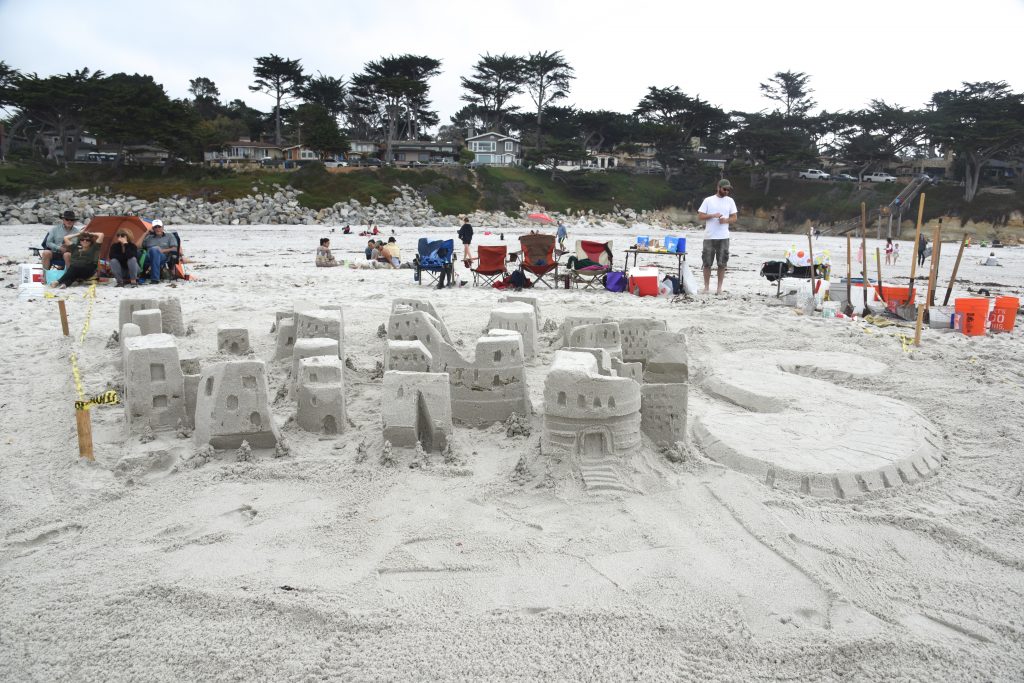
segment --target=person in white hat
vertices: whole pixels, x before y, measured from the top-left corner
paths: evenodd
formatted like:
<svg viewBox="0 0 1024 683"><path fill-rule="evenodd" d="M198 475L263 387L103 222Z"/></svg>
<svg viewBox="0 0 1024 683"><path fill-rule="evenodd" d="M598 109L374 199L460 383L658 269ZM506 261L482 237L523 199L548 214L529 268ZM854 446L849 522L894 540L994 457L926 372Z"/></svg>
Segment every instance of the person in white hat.
<svg viewBox="0 0 1024 683"><path fill-rule="evenodd" d="M173 235L166 234L162 220L157 219L152 222L151 230L145 237L142 244L142 250L147 253L148 266L150 270L150 283L159 284L161 271L165 264L173 265L177 262L179 254L177 241ZM140 280L141 285L145 280Z"/></svg>

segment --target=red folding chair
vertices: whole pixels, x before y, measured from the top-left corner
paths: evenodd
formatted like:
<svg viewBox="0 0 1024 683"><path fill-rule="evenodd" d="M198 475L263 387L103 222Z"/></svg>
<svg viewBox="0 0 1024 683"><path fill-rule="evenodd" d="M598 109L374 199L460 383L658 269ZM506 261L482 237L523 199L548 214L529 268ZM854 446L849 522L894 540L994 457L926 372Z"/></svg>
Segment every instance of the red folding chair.
<svg viewBox="0 0 1024 683"><path fill-rule="evenodd" d="M519 237L522 252L521 269L532 274L536 277L535 283L542 283L551 288L556 288L558 277L558 263L553 253L555 248L556 240L555 235L543 234L528 234ZM554 285L547 276L553 272Z"/></svg>
<svg viewBox="0 0 1024 683"><path fill-rule="evenodd" d="M506 264L507 252L507 245L495 246L481 246L477 248L478 256L477 267L472 269L474 286L492 285L497 281L504 278L507 274Z"/></svg>
<svg viewBox="0 0 1024 683"><path fill-rule="evenodd" d="M584 289L595 288L603 282L602 277L612 270L611 242L602 242L586 240L576 240L576 260L587 259L600 265L578 269L572 268L572 281L576 286L580 286Z"/></svg>

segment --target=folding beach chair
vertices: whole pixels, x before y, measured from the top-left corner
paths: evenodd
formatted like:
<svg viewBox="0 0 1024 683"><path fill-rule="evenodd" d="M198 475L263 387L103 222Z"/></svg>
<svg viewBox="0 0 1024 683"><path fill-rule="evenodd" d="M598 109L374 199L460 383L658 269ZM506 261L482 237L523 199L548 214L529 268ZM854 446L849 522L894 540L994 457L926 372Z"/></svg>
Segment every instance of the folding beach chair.
<svg viewBox="0 0 1024 683"><path fill-rule="evenodd" d="M575 258L571 260L571 280L577 286L582 286L583 289L600 288L603 282L603 277L612 270L612 259L611 242L603 242L584 240L577 240ZM585 259L597 264L581 267L576 267L576 263Z"/></svg>
<svg viewBox="0 0 1024 683"><path fill-rule="evenodd" d="M521 269L532 274L536 277L535 284L542 283L551 288L556 288L558 277L558 262L553 253L556 242L555 235L543 234L527 234L519 237L522 252ZM554 285L547 277L553 270Z"/></svg>
<svg viewBox="0 0 1024 683"><path fill-rule="evenodd" d="M426 238L420 238L418 242L415 275L417 282L422 285L425 276L430 278L430 283L437 283L442 274L453 270L453 262L454 240L430 240Z"/></svg>
<svg viewBox="0 0 1024 683"><path fill-rule="evenodd" d="M478 262L477 267L472 269L474 286L491 285L507 275L506 263L507 251L507 245L493 246L486 246L480 245L478 249Z"/></svg>

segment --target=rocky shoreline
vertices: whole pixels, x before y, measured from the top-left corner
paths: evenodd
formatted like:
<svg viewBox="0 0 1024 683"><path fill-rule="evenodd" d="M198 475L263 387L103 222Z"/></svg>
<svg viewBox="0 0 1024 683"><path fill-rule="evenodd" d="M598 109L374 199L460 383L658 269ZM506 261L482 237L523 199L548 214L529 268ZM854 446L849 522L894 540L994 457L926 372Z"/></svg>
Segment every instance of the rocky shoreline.
<svg viewBox="0 0 1024 683"><path fill-rule="evenodd" d="M240 225L259 224L344 226L397 225L420 227L458 227L463 217L439 214L413 187L395 186L400 195L386 205L372 198L367 205L353 199L318 210L302 207L299 202L301 190L275 184L271 192L261 192L254 186L252 194L239 199L211 202L201 198L173 197L149 201L128 195L104 196L90 193L86 190L65 190L46 193L35 198L0 204L0 225L53 224L64 210L71 209L83 220L99 215L137 215L148 218L160 218L167 224ZM638 221L660 227L672 227L674 222L666 213L621 209L609 214L582 213L567 219L573 222L609 222L630 225ZM473 225L504 229L534 225L526 216L537 208L524 205L516 218L501 212L476 211L466 216Z"/></svg>

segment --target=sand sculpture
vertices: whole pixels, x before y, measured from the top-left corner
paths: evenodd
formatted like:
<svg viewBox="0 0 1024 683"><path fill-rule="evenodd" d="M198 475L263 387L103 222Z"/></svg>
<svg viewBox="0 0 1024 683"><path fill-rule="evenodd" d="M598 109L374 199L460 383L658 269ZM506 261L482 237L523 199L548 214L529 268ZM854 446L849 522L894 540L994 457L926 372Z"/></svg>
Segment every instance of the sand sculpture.
<svg viewBox="0 0 1024 683"><path fill-rule="evenodd" d="M235 355L244 355L250 353L250 342L248 329L224 325L219 325L217 331L217 347L219 352Z"/></svg>
<svg viewBox="0 0 1024 683"><path fill-rule="evenodd" d="M667 330L667 323L663 320L636 318L618 320L621 336L622 358L628 362L644 362L647 358L648 339L651 332Z"/></svg>
<svg viewBox="0 0 1024 683"><path fill-rule="evenodd" d="M423 343L417 340L407 341L395 341L389 340L386 347L384 364L385 370L395 370L417 372L430 372L432 361L432 356Z"/></svg>
<svg viewBox="0 0 1024 683"><path fill-rule="evenodd" d="M418 442L426 452L439 452L448 444L452 433L452 420L450 386L447 374L397 371L388 371L384 373L382 401L383 438L394 447L414 448Z"/></svg>
<svg viewBox="0 0 1024 683"><path fill-rule="evenodd" d="M276 342L274 360L281 360L293 358L293 354L296 336L296 328L294 316L293 317L279 318L276 329Z"/></svg>
<svg viewBox="0 0 1024 683"><path fill-rule="evenodd" d="M487 328L508 330L518 332L523 340L523 351L527 360L535 357L537 341L537 320L536 309L530 304L523 302L508 302L499 305L492 309Z"/></svg>
<svg viewBox="0 0 1024 683"><path fill-rule="evenodd" d="M185 426L191 429L195 427L195 411L199 385L201 377L201 364L199 360L195 358L180 358L180 365L183 374L185 403Z"/></svg>
<svg viewBox="0 0 1024 683"><path fill-rule="evenodd" d="M685 336L681 333L655 329L646 334L645 350L646 360L644 366L642 392L642 430L655 443L669 445L685 440L687 424L688 384L688 356Z"/></svg>
<svg viewBox="0 0 1024 683"><path fill-rule="evenodd" d="M563 454L571 456L578 465L588 489L624 488L621 469L625 456L641 444L641 386L633 380L616 376L610 367L601 365L597 360L608 358L607 350L597 349L586 351L557 350L544 387L545 403L541 452L548 454Z"/></svg>
<svg viewBox="0 0 1024 683"><path fill-rule="evenodd" d="M395 298L392 302L392 312L402 307L417 311L421 311L427 314L437 322L435 326L442 335L444 340L451 345L452 341L446 325L441 315L430 301L413 298Z"/></svg>
<svg viewBox="0 0 1024 683"><path fill-rule="evenodd" d="M118 331L127 323L132 322L132 316L137 311L158 309L161 313L161 332L178 336L184 336L186 331L181 311L180 300L176 297L165 297L160 299L146 298L122 298L119 302Z"/></svg>
<svg viewBox="0 0 1024 683"><path fill-rule="evenodd" d="M344 389L344 367L342 361L333 354L301 358L298 364L297 395L297 408L296 421L303 430L331 435L343 432L346 426L346 419Z"/></svg>
<svg viewBox="0 0 1024 683"><path fill-rule="evenodd" d="M618 322L604 322L602 323L593 323L575 326L570 330L565 346L584 348L605 348L612 357L622 359L621 333Z"/></svg>
<svg viewBox="0 0 1024 683"><path fill-rule="evenodd" d="M429 354L429 368L431 373L447 373L450 384L451 413L454 421L474 426L507 419L513 412L523 415L531 413L526 383L522 335L513 330L491 330L477 340L473 359L464 358L446 339L451 339L443 322L424 310L397 303L393 308L387 327L389 341L395 342L419 341ZM398 357L394 353L389 352L389 359Z"/></svg>
<svg viewBox="0 0 1024 683"><path fill-rule="evenodd" d="M702 388L717 399L694 422L693 432L697 443L709 457L730 467L748 473L772 487L786 488L819 497L854 498L870 492L916 482L935 473L941 465L941 434L919 411L900 401L839 386L828 379L866 378L887 371L884 364L847 354L822 352L772 351L740 351L718 357Z"/></svg>
<svg viewBox="0 0 1024 683"><path fill-rule="evenodd" d="M158 299L140 298L123 298L119 300L118 330L122 329L126 323L131 323L134 312L143 310L156 309L160 308Z"/></svg>
<svg viewBox="0 0 1024 683"><path fill-rule="evenodd" d="M499 303L515 302L528 304L534 308L535 316L538 326L541 322L542 318L540 305L537 297L525 295L509 294L498 299Z"/></svg>
<svg viewBox="0 0 1024 683"><path fill-rule="evenodd" d="M338 358L344 359L344 350L343 315L340 309L308 309L295 312L295 339L318 338L328 338L336 341L336 349L334 353Z"/></svg>
<svg viewBox="0 0 1024 683"><path fill-rule="evenodd" d="M158 308L151 309L137 310L132 313L132 318L131 322L137 325L140 329L142 335L162 334L162 314Z"/></svg>
<svg viewBox="0 0 1024 683"><path fill-rule="evenodd" d="M218 449L238 448L244 440L254 448L272 448L279 442L279 436L269 408L268 391L265 363L255 360L215 362L204 369L201 376L196 404L194 439L197 445L209 444Z"/></svg>
<svg viewBox="0 0 1024 683"><path fill-rule="evenodd" d="M611 321L607 318L596 316L566 316L561 326L560 331L562 346L570 346L570 335L575 328L583 325L598 324Z"/></svg>
<svg viewBox="0 0 1024 683"><path fill-rule="evenodd" d="M186 408L183 375L179 363L178 350L173 337L165 334L136 335L125 325L132 335L124 339L125 393L125 405L130 431L141 431L148 427L154 430L172 429L185 422Z"/></svg>

